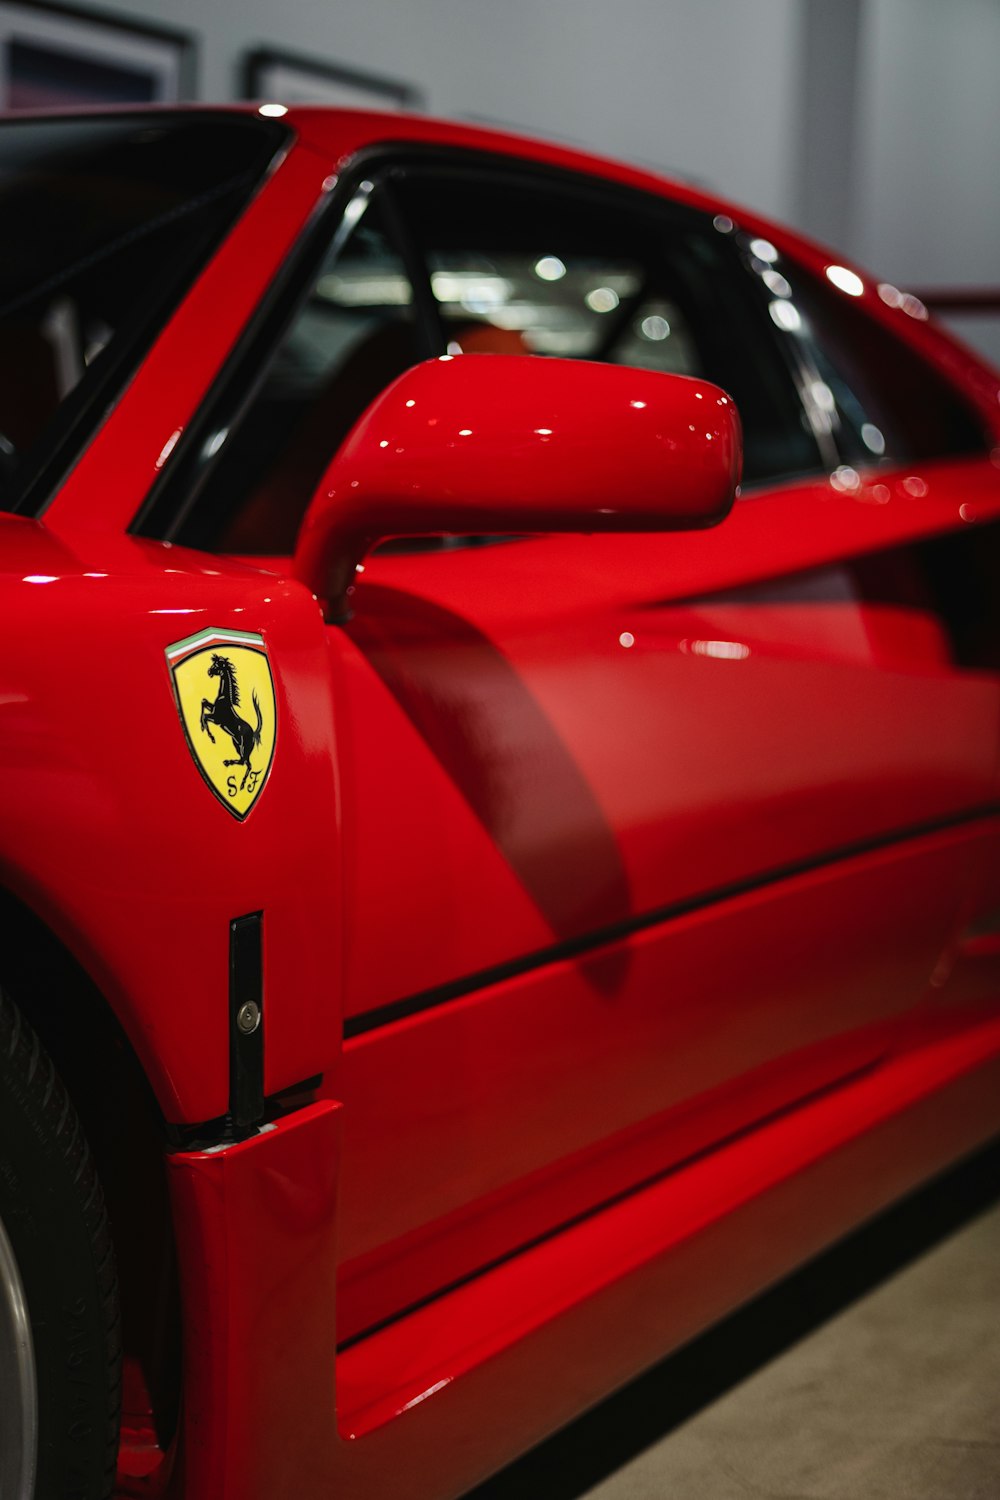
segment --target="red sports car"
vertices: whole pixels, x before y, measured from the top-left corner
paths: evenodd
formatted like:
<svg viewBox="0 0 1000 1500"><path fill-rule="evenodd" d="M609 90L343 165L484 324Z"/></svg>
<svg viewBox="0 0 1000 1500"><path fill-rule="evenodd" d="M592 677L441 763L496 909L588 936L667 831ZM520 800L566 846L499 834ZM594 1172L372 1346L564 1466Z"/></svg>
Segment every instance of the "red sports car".
<svg viewBox="0 0 1000 1500"><path fill-rule="evenodd" d="M146 1496L188 1500L442 1500L453 1497L1000 1126L1000 377L928 320L919 300L738 209L645 173L524 140L410 117L266 107L20 119L0 126L0 608L5 646L0 674L0 1493L13 1500Z"/></svg>

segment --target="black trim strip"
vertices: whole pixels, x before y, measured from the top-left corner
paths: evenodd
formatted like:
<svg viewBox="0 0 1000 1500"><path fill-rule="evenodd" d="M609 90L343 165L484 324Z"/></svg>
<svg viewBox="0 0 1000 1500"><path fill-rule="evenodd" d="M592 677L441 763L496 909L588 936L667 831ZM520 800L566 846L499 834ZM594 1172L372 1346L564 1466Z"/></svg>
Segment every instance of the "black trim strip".
<svg viewBox="0 0 1000 1500"><path fill-rule="evenodd" d="M263 913L259 911L233 919L230 923L229 978L230 1082L229 1113L236 1131L242 1133L252 1130L264 1118L264 1035L262 949L262 929ZM248 1030L247 1015L255 1016L255 1024Z"/></svg>
<svg viewBox="0 0 1000 1500"><path fill-rule="evenodd" d="M331 192L319 196L298 236L221 363L184 433L128 526L128 533L173 541L193 509L209 465L202 463L207 438L217 430L234 427L242 420L266 374L269 362L316 274L331 237L326 228L337 221L363 177L356 173L342 177Z"/></svg>
<svg viewBox="0 0 1000 1500"><path fill-rule="evenodd" d="M579 956L662 923L773 884L863 855L1000 814L1000 803L990 803L966 811L848 845L775 868L651 910L560 943L554 944L356 1015L346 1017L342 1028L345 1041L367 1034L382 1027L438 1007L470 993L558 961Z"/></svg>
<svg viewBox="0 0 1000 1500"><path fill-rule="evenodd" d="M258 1133L254 1128L236 1130L230 1113L215 1118L193 1123L177 1124L159 1118L165 1136L166 1148L171 1153L204 1151L232 1144ZM263 1123L274 1123L314 1102L316 1094L323 1082L323 1073L318 1073L265 1097Z"/></svg>

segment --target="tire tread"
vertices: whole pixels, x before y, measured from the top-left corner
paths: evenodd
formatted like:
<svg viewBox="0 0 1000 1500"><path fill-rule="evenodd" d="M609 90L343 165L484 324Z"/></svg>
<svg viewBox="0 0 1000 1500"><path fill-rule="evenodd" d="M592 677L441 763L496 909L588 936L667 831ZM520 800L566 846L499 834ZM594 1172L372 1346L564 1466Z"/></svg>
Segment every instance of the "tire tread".
<svg viewBox="0 0 1000 1500"><path fill-rule="evenodd" d="M116 1471L122 1383L122 1338L114 1248L105 1201L95 1163L71 1099L51 1059L14 1002L0 988L0 1052L11 1074L23 1081L24 1089L23 1108L52 1141L77 1202L90 1241L105 1329L105 1363L108 1398L103 1496L111 1496Z"/></svg>

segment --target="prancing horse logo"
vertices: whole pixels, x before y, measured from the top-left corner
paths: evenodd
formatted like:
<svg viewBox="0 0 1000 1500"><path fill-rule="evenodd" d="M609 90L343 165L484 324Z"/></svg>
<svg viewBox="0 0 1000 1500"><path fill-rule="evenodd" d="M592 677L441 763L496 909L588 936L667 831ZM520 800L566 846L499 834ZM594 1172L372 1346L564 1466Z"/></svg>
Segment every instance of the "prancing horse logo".
<svg viewBox="0 0 1000 1500"><path fill-rule="evenodd" d="M238 753L236 758L223 760L224 767L242 765L246 768L239 789L244 788L251 773L251 755L254 749L260 746L263 719L256 691L251 694L257 720L255 730L236 710L241 704L235 669L229 658L213 653L207 676L220 678L218 692L214 701L202 698L200 725L214 745L215 741L211 728L212 723L230 736Z"/></svg>
<svg viewBox="0 0 1000 1500"><path fill-rule="evenodd" d="M264 640L258 633L208 628L167 648L166 654L173 681L175 695L189 747L198 769L215 796L240 822L245 818L267 782L274 754L277 724L276 698Z"/></svg>

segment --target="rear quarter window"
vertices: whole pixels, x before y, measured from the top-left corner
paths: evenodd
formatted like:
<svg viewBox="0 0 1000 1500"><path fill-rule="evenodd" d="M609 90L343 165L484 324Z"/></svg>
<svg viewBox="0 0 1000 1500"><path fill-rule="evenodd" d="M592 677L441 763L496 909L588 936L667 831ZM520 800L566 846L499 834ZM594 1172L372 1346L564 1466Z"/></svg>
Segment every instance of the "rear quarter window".
<svg viewBox="0 0 1000 1500"><path fill-rule="evenodd" d="M788 260L765 241L750 238L743 243L743 252L766 297L774 331L783 344L798 380L801 395L821 447L832 440L839 461L861 466L879 461L908 462L981 452L990 444L976 413L944 375L875 317L859 301Z"/></svg>
<svg viewBox="0 0 1000 1500"><path fill-rule="evenodd" d="M51 484L90 434L182 293L261 180L287 131L253 116L185 114L9 121L0 126L0 212L5 231L0 238L0 508L38 513Z"/></svg>

